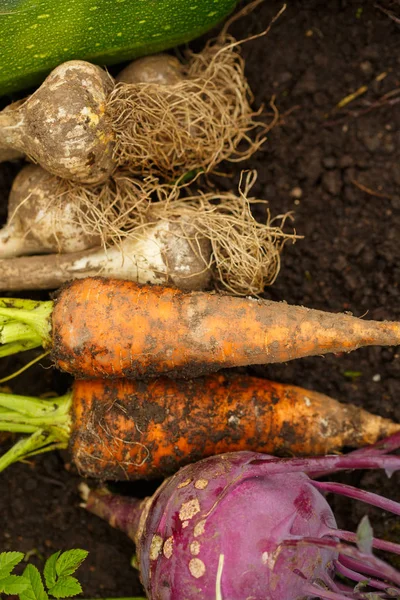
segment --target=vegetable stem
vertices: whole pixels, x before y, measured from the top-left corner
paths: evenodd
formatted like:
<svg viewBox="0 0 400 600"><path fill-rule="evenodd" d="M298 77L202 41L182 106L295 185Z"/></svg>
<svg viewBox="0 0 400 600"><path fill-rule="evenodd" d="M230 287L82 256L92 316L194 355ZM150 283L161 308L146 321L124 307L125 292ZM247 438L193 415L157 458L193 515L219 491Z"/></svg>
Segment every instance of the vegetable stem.
<svg viewBox="0 0 400 600"><path fill-rule="evenodd" d="M17 353L36 348L41 345L41 338L33 334L31 339L23 341L17 342L11 342L4 345L0 346L0 358L3 357L12 355Z"/></svg>
<svg viewBox="0 0 400 600"><path fill-rule="evenodd" d="M32 435L19 441L7 452L0 457L0 472L1 472L10 465L15 462L24 460L37 454L56 449L65 449L67 446L67 442L63 442L57 439L57 436L39 429L37 429Z"/></svg>
<svg viewBox="0 0 400 600"><path fill-rule="evenodd" d="M31 340L33 332L31 327L22 323L15 321L5 321L0 330L0 343L5 344L22 341Z"/></svg>
<svg viewBox="0 0 400 600"><path fill-rule="evenodd" d="M140 533L140 524L145 501L130 497L116 495L110 492L106 488L90 489L84 482L80 486L80 491L84 504L82 505L86 510L108 522L112 527L121 531L137 544Z"/></svg>
<svg viewBox="0 0 400 600"><path fill-rule="evenodd" d="M53 301L34 302L30 300L4 298L0 300L0 316L2 324L0 328L0 343L4 344L0 349L0 356L6 356L23 350L30 349L43 345L45 348L51 344L51 316L54 304Z"/></svg>
<svg viewBox="0 0 400 600"><path fill-rule="evenodd" d="M31 433L32 435L17 442L10 450L0 457L0 472L13 463L44 452L67 448L70 435L71 423L70 412L72 401L72 392L63 396L49 400L42 400L37 398L18 396L10 394L0 394L0 430L23 433Z"/></svg>

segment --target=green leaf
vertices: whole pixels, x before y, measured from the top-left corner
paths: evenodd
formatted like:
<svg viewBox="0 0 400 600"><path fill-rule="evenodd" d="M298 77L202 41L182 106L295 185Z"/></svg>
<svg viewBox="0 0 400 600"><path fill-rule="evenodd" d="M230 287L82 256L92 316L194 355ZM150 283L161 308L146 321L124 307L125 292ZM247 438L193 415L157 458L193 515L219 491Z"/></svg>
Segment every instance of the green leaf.
<svg viewBox="0 0 400 600"><path fill-rule="evenodd" d="M7 577L11 573L15 566L21 562L24 557L24 554L20 552L2 552L0 555L0 579Z"/></svg>
<svg viewBox="0 0 400 600"><path fill-rule="evenodd" d="M63 552L56 562L56 572L59 577L64 577L73 574L87 557L88 553L86 550L74 549Z"/></svg>
<svg viewBox="0 0 400 600"><path fill-rule="evenodd" d="M22 576L10 575L0 581L0 593L11 595L18 595L26 589L29 585L24 580Z"/></svg>
<svg viewBox="0 0 400 600"><path fill-rule="evenodd" d="M28 565L25 569L22 577L28 585L26 590L20 594L20 600L48 600L48 596L44 588L40 573L36 567L32 565Z"/></svg>
<svg viewBox="0 0 400 600"><path fill-rule="evenodd" d="M49 557L46 562L44 568L44 576L47 588L51 589L50 588L54 586L57 580L56 562L60 554L60 550Z"/></svg>
<svg viewBox="0 0 400 600"><path fill-rule="evenodd" d="M359 550L367 554L372 554L373 542L373 531L369 520L366 514L361 520L358 526L356 534L357 534L357 545Z"/></svg>
<svg viewBox="0 0 400 600"><path fill-rule="evenodd" d="M80 584L76 578L71 576L64 577L60 577L56 584L49 590L49 594L50 594L56 598L66 598L74 596L81 593L82 589Z"/></svg>

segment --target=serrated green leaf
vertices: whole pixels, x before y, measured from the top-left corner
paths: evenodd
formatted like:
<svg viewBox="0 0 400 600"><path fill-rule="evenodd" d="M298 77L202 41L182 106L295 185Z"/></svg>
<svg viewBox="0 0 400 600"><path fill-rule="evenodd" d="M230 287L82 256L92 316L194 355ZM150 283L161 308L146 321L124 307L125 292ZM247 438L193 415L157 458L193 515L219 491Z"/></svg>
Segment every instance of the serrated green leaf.
<svg viewBox="0 0 400 600"><path fill-rule="evenodd" d="M20 552L2 552L0 555L0 579L7 577L11 573L15 566L21 562L24 557L24 554Z"/></svg>
<svg viewBox="0 0 400 600"><path fill-rule="evenodd" d="M67 576L65 577L60 577L56 584L49 590L49 594L57 598L66 598L78 595L83 591L80 584L76 578L71 576Z"/></svg>
<svg viewBox="0 0 400 600"><path fill-rule="evenodd" d="M22 576L10 575L0 580L0 593L11 595L18 595L26 589L28 585Z"/></svg>
<svg viewBox="0 0 400 600"><path fill-rule="evenodd" d="M49 589L55 585L57 578L56 563L60 554L60 550L49 557L46 562L44 568L44 576L47 588Z"/></svg>
<svg viewBox="0 0 400 600"><path fill-rule="evenodd" d="M31 565L27 565L22 576L28 585L27 589L19 595L21 600L48 600L48 596L44 588L41 576L38 570L35 566Z"/></svg>
<svg viewBox="0 0 400 600"><path fill-rule="evenodd" d="M89 553L85 550L79 549L74 549L63 552L59 557L56 562L56 572L59 577L65 577L74 573L85 559Z"/></svg>
<svg viewBox="0 0 400 600"><path fill-rule="evenodd" d="M369 520L366 514L361 520L358 526L356 534L357 534L357 545L359 550L367 554L372 554L373 542L373 531Z"/></svg>

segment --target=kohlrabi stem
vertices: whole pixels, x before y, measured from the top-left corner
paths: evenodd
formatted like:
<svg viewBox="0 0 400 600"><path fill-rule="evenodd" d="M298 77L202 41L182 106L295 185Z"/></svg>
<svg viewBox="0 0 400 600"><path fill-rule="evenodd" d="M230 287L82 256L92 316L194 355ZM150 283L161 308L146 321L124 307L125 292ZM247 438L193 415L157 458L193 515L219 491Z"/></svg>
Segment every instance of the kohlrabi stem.
<svg viewBox="0 0 400 600"><path fill-rule="evenodd" d="M350 557L363 565L363 569L367 568L373 575L393 582L398 586L400 585L400 574L397 570L375 556L375 555L360 551L358 548L337 542L333 539L326 538L305 537L297 539L287 539L280 544L285 547L305 547L309 546L323 548L329 548L335 550L339 553L340 560L344 557Z"/></svg>
<svg viewBox="0 0 400 600"><path fill-rule="evenodd" d="M350 579L354 581L361 582L366 581L365 575L363 575L344 566L340 561L336 561L335 565L337 572ZM366 583L368 586L385 591L388 587L388 583L383 582L376 579L368 578ZM400 589L395 589L396 593L400 593Z"/></svg>
<svg viewBox="0 0 400 600"><path fill-rule="evenodd" d="M0 343L3 344L0 348L0 356L4 356L12 354L16 352L41 346L47 347L51 345L51 315L53 308L53 301L35 302L29 300L4 298L0 300Z"/></svg>
<svg viewBox="0 0 400 600"><path fill-rule="evenodd" d="M270 458L253 459L248 463L255 466L254 472L256 476L257 472L261 474L267 473L271 475L282 473L306 472L310 477L318 476L323 472L327 472L332 473L344 470L363 469L384 469L389 475L400 469L400 456L392 455L358 455L354 456L350 453L342 456L330 455L323 457L293 458L282 459Z"/></svg>
<svg viewBox="0 0 400 600"><path fill-rule="evenodd" d="M31 435L20 440L7 452L0 459L0 472L14 462L26 459L37 454L57 449L65 449L68 445L71 428L71 421L70 412L72 401L72 392L63 396L47 400L42 400L38 398L20 396L9 394L0 394L0 431L9 431L23 433L31 433Z"/></svg>
<svg viewBox="0 0 400 600"><path fill-rule="evenodd" d="M81 497L84 501L83 507L88 511L103 519L113 527L122 531L136 543L139 529L139 524L140 520L146 500L141 500L134 498L118 495L111 492L104 488L100 488L92 490L83 482L80 486Z"/></svg>
<svg viewBox="0 0 400 600"><path fill-rule="evenodd" d="M382 575L378 568L373 568L370 566L365 564L365 562L351 558L350 557L341 555L340 558L340 562L347 567L355 571L365 574L367 580L368 576L378 578L382 576Z"/></svg>
<svg viewBox="0 0 400 600"><path fill-rule="evenodd" d="M400 515L400 503L394 501L386 498L375 493L373 493L344 484L333 482L328 482L312 481L312 484L318 489L324 492L328 492L335 493L358 500L385 510L392 512L393 514Z"/></svg>
<svg viewBox="0 0 400 600"><path fill-rule="evenodd" d="M400 555L400 544L392 542L378 538L372 537L372 544L373 548L386 551L391 553ZM356 544L358 540L356 533L344 530L331 529L329 532L330 535L338 537L342 540L351 542Z"/></svg>
<svg viewBox="0 0 400 600"><path fill-rule="evenodd" d="M309 583L305 583L303 588L303 592L309 597L318 598L326 600L348 600L352 598L347 595L343 594L324 589L319 586Z"/></svg>

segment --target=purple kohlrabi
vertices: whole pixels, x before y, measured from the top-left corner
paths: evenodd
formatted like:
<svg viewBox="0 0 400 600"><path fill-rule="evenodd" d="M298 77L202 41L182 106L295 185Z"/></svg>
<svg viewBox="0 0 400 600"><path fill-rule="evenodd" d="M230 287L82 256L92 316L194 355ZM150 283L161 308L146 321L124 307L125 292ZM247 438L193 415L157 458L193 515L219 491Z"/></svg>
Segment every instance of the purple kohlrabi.
<svg viewBox="0 0 400 600"><path fill-rule="evenodd" d="M338 600L371 598L370 591L374 590L373 599L400 597L400 573L371 553L373 547L400 554L400 545L370 537L360 543L356 534L338 529L333 513L323 494L329 491L357 499L400 515L400 504L371 493L338 483L313 481L312 476L357 468L384 468L389 474L400 468L400 457L386 453L400 446L400 434L396 434L381 443L343 456L328 456L319 458L279 459L267 455L244 451L215 456L185 467L162 484L153 497L141 501L114 495L104 489L91 491L83 485L86 508L127 533L136 542L141 578L149 599L158 600L300 600L311 598ZM368 581L369 588L359 585L356 589L335 580L336 573L356 582Z"/></svg>

